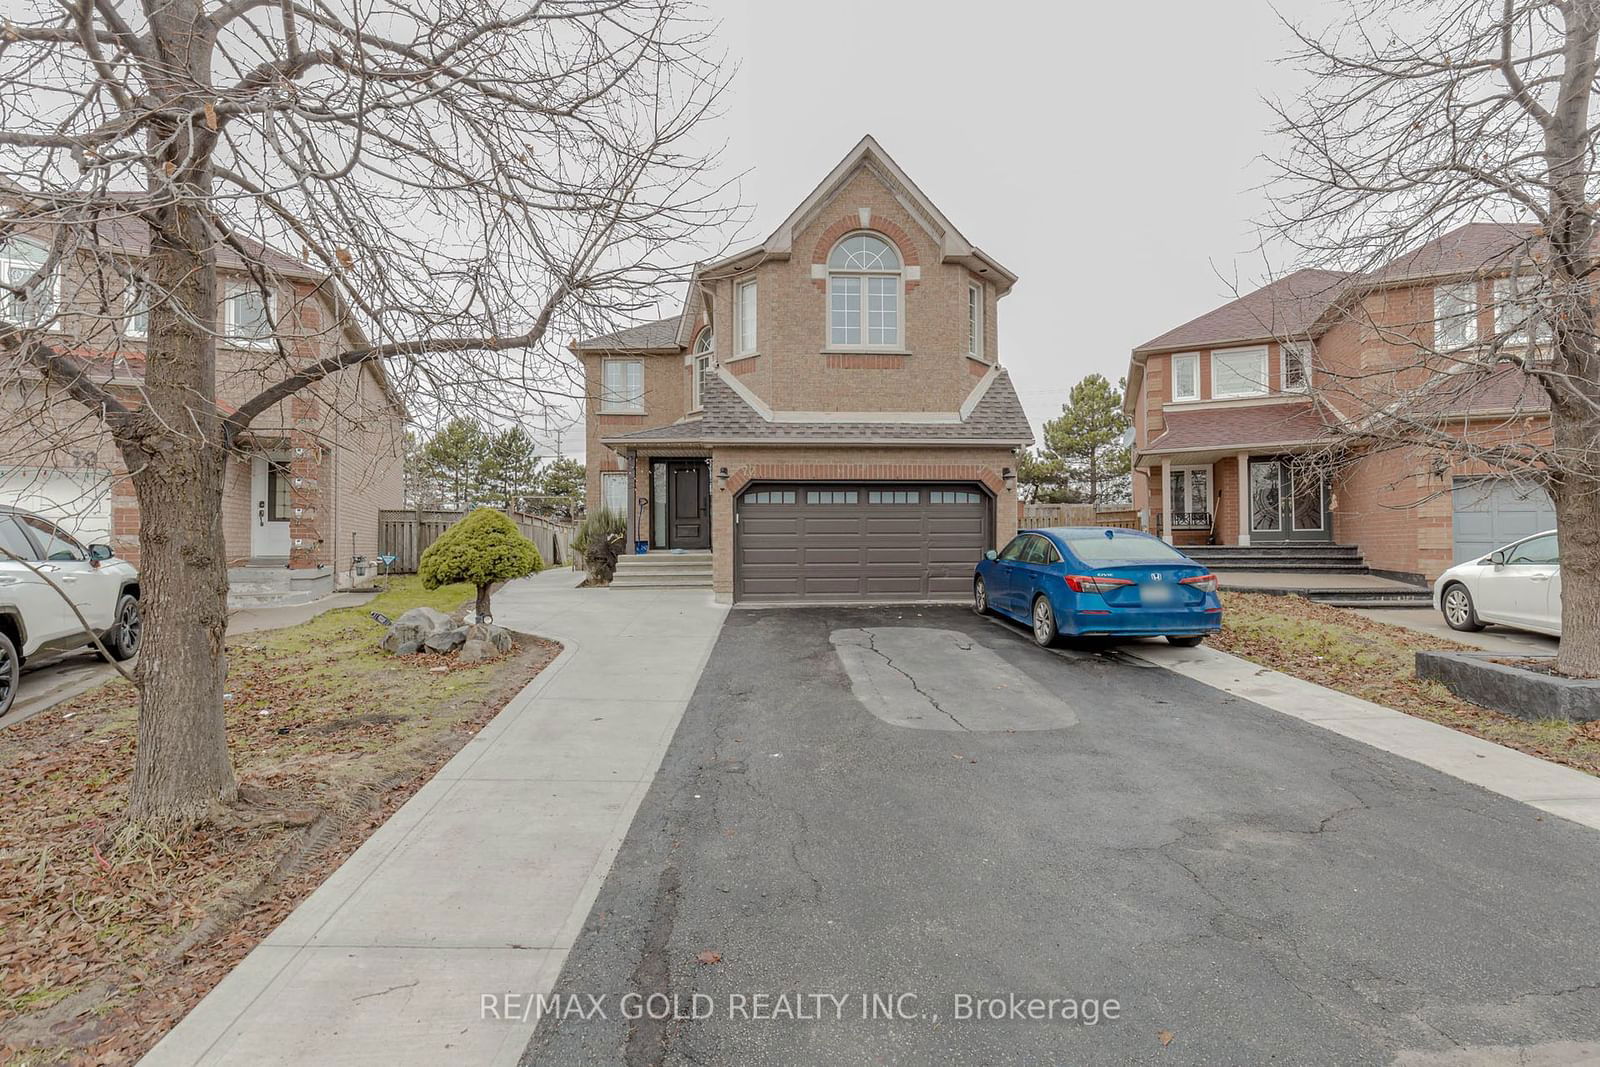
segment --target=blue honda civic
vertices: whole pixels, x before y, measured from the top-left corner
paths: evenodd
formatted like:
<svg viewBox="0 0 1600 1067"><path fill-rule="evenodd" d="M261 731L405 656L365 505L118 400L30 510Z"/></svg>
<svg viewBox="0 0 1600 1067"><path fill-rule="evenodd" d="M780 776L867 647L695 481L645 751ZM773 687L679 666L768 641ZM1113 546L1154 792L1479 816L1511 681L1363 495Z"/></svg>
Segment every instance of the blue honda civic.
<svg viewBox="0 0 1600 1067"><path fill-rule="evenodd" d="M1174 645L1193 646L1221 628L1222 615L1216 576L1157 537L1129 529L1093 527L1023 530L998 553L991 549L977 565L974 581L974 609L981 614L995 613L1029 625L1036 643L1050 646L1060 634L1079 636L1165 636Z"/></svg>

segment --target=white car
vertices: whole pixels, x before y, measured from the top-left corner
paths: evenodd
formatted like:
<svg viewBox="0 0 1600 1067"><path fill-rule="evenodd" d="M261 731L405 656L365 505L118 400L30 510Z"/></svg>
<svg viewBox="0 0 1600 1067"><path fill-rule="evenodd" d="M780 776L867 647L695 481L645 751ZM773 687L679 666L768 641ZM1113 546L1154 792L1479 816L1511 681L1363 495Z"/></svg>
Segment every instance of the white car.
<svg viewBox="0 0 1600 1067"><path fill-rule="evenodd" d="M1480 559L1459 564L1444 572L1434 584L1434 602L1452 629L1475 632L1492 623L1559 637L1561 633L1561 581L1557 532L1552 530L1509 544Z"/></svg>
<svg viewBox="0 0 1600 1067"><path fill-rule="evenodd" d="M115 558L107 545L84 546L49 519L0 504L0 716L8 712L16 696L23 662L89 646L97 636L108 654L119 661L131 658L138 651L141 629L138 571L131 563Z"/></svg>

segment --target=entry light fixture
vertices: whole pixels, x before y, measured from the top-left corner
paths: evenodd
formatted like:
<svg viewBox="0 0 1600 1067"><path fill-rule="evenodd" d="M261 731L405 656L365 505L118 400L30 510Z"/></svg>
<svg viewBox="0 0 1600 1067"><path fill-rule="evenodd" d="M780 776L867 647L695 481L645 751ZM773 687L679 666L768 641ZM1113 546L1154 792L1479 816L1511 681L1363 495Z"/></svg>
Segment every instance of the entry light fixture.
<svg viewBox="0 0 1600 1067"><path fill-rule="evenodd" d="M719 468L717 476L720 481L726 481L729 477L728 467L724 466Z"/></svg>

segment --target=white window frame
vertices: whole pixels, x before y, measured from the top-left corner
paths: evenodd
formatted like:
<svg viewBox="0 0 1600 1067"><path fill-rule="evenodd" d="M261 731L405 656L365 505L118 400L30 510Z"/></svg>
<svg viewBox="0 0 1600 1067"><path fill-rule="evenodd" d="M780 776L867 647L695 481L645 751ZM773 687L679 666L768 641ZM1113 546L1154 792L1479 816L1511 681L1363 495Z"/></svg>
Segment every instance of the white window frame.
<svg viewBox="0 0 1600 1067"><path fill-rule="evenodd" d="M135 280L130 280L125 288L124 299L123 336L131 339L148 340L150 311L147 300L144 312L144 327L136 327L140 288Z"/></svg>
<svg viewBox="0 0 1600 1067"><path fill-rule="evenodd" d="M1201 472L1206 473L1206 501L1204 514L1211 516L1212 525L1216 523L1216 516L1212 510L1215 504L1215 485L1213 464L1184 464L1166 466L1167 494L1173 505L1173 511L1165 519L1169 530L1201 528L1190 525L1179 527L1175 525L1176 514L1194 514L1181 508L1183 502L1178 500L1172 482L1174 474L1184 473L1184 494L1190 496L1192 485L1190 476L1194 473Z"/></svg>
<svg viewBox="0 0 1600 1067"><path fill-rule="evenodd" d="M1433 292L1434 336L1434 350L1441 352L1455 351L1473 344L1478 339L1478 290L1476 281L1446 285L1436 285ZM1446 323L1459 322L1463 328L1459 337L1446 333ZM1446 304L1452 298L1471 310L1451 310Z"/></svg>
<svg viewBox="0 0 1600 1067"><path fill-rule="evenodd" d="M1305 393L1310 391L1312 362L1312 345L1304 343L1280 343L1280 391L1284 393ZM1302 370L1302 380L1300 385L1294 386L1289 383L1289 368L1292 360L1300 363Z"/></svg>
<svg viewBox="0 0 1600 1067"><path fill-rule="evenodd" d="M740 356L752 355L757 352L758 334L758 297L757 280L753 278L736 283L734 291L734 333L735 355ZM749 295L747 308L745 293Z"/></svg>
<svg viewBox="0 0 1600 1067"><path fill-rule="evenodd" d="M971 281L968 286L968 309L969 313L968 336L968 356L980 361L984 359L984 320L985 294L983 286Z"/></svg>
<svg viewBox="0 0 1600 1067"><path fill-rule="evenodd" d="M616 513L627 518L628 506L628 494L627 475L626 471L602 471L600 475L601 492L600 497L600 507L604 510L613 510L607 507L610 493L608 486L620 483L621 487L620 491L622 500L620 508L615 509Z"/></svg>
<svg viewBox="0 0 1600 1067"><path fill-rule="evenodd" d="M639 358L605 358L601 361L600 390L600 414L644 414L645 373L643 360ZM607 380L609 369L613 366L634 366L638 368L638 391L636 399L618 393L612 389Z"/></svg>
<svg viewBox="0 0 1600 1067"><path fill-rule="evenodd" d="M1176 354L1171 358L1172 370L1171 393L1175 402L1200 400L1200 357L1198 352ZM1177 369L1181 363L1192 367L1193 391L1187 394L1180 393L1179 388L1180 376Z"/></svg>
<svg viewBox="0 0 1600 1067"><path fill-rule="evenodd" d="M235 311L235 300L242 295L259 292L259 287L252 283L233 282L227 285L223 299L224 319L224 337L230 344L241 347L258 348L272 347L275 343L278 317L276 287L267 287L267 307L268 333L261 337L244 336L238 333L238 324Z"/></svg>
<svg viewBox="0 0 1600 1067"><path fill-rule="evenodd" d="M845 235L830 250L828 260L826 339L825 348L830 351L904 351L905 321L904 259L897 245L884 234L869 230L857 230ZM894 255L897 265L894 269L838 268L831 266L833 255L843 243L860 236L867 236L884 243ZM856 341L838 341L834 339L833 304L836 282L842 278L859 279L859 335ZM888 341L871 342L871 282L877 279L892 279L895 324L893 337Z"/></svg>
<svg viewBox="0 0 1600 1067"><path fill-rule="evenodd" d="M1536 299L1525 304L1516 298L1520 295L1514 289L1516 279L1512 277L1496 278L1493 284L1494 304L1494 330L1502 336L1502 343L1513 346L1548 344L1553 337L1549 322L1539 313L1540 309ZM1519 325L1508 322L1511 311L1527 308L1533 313ZM1531 336L1528 327L1529 320L1534 324L1534 330Z"/></svg>
<svg viewBox="0 0 1600 1067"><path fill-rule="evenodd" d="M713 361L714 339L711 329L707 327L697 336L694 348L689 360L691 411L698 411L703 409L703 376L710 368Z"/></svg>
<svg viewBox="0 0 1600 1067"><path fill-rule="evenodd" d="M1211 351L1212 385L1211 394L1213 399L1226 399L1256 397L1269 394L1268 348L1264 346L1250 346L1248 347ZM1222 392L1218 386L1220 378L1218 370L1220 364L1231 359L1249 355L1257 361L1258 369L1259 383L1245 391Z"/></svg>
<svg viewBox="0 0 1600 1067"><path fill-rule="evenodd" d="M12 267L28 268L30 273L35 272L48 261L49 251L31 241L17 238L9 245L0 245L0 278L9 286ZM51 304L46 317L51 320L49 330L61 329L60 313L61 309L62 287L61 271L58 267L50 273L45 284L49 285ZM41 324L39 319L19 320L18 325L27 326L37 326ZM32 251L28 256L21 253L24 248ZM4 293L5 299L10 300L10 289ZM41 288L40 284L36 283L34 289Z"/></svg>

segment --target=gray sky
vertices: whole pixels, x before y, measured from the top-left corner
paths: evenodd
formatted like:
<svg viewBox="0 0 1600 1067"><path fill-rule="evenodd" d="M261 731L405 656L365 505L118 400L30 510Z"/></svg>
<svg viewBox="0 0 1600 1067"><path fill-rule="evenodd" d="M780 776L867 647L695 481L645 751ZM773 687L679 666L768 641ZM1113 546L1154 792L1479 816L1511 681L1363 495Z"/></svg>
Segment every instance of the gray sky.
<svg viewBox="0 0 1600 1067"><path fill-rule="evenodd" d="M1131 347L1232 298L1232 282L1251 289L1264 271L1250 222L1264 213L1262 153L1272 149L1263 95L1289 94L1299 82L1295 71L1275 61L1290 50L1291 38L1266 0L1149 3L910 0L704 0L738 72L721 126L730 174L744 171L743 200L753 207L751 239L765 237L864 133L871 133L967 236L1022 279L1000 306L1001 351L1035 427L1058 412L1070 386L1088 373L1122 376ZM1279 0L1277 11L1318 28L1338 16L1337 5L1319 0Z"/></svg>

